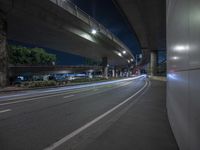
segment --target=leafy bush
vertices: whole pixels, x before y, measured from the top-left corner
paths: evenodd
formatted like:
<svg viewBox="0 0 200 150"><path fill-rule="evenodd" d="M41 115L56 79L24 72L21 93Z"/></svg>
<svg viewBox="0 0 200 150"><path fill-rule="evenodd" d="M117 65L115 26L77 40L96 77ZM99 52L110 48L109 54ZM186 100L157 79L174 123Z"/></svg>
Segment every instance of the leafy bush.
<svg viewBox="0 0 200 150"><path fill-rule="evenodd" d="M15 65L17 64L21 64L38 65L44 65L51 64L56 61L56 56L52 54L47 53L44 49L40 48L29 48L20 46L12 45L8 45L9 55L9 59L10 63Z"/></svg>
<svg viewBox="0 0 200 150"><path fill-rule="evenodd" d="M57 86L55 85L57 85L56 81L32 81L28 82L25 82L21 85L23 86L31 88L40 87Z"/></svg>

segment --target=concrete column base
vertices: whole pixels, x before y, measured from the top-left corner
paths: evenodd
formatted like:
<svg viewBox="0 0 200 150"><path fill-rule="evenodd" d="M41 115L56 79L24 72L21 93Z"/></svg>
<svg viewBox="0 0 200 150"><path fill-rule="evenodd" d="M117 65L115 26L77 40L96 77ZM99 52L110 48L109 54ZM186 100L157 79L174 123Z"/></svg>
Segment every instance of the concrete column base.
<svg viewBox="0 0 200 150"><path fill-rule="evenodd" d="M103 73L103 77L107 79L108 79L108 58L107 57L103 57L102 59Z"/></svg>
<svg viewBox="0 0 200 150"><path fill-rule="evenodd" d="M112 77L115 77L115 69L113 69L112 72Z"/></svg>
<svg viewBox="0 0 200 150"><path fill-rule="evenodd" d="M103 77L107 79L108 79L108 67L104 67L103 70Z"/></svg>
<svg viewBox="0 0 200 150"><path fill-rule="evenodd" d="M122 71L121 70L119 76L122 77L123 75Z"/></svg>
<svg viewBox="0 0 200 150"><path fill-rule="evenodd" d="M3 18L2 14L0 14L0 87L2 87L6 86L7 82L8 70L8 59L6 47L6 21L4 17Z"/></svg>
<svg viewBox="0 0 200 150"><path fill-rule="evenodd" d="M151 53L150 64L150 75L152 76L156 75L157 71L157 52L156 51L152 51Z"/></svg>

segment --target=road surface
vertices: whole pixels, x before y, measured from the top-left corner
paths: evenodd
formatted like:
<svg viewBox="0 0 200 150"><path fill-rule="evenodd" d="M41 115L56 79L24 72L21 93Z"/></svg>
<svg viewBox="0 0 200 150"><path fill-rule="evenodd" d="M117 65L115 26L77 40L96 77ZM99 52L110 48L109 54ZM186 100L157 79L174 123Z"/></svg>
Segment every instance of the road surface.
<svg viewBox="0 0 200 150"><path fill-rule="evenodd" d="M134 142L130 145L130 141L133 140L125 129L130 131L135 126L123 125L123 123L116 123L124 117L126 123L127 118L130 122L135 122L127 117L129 111L137 110L137 105L146 92L151 88L151 83L143 75L141 78L108 84L70 90L63 90L60 92L53 92L46 94L32 94L31 96L25 95L14 97L4 98L0 100L0 150L58 150L56 149L65 150L95 150L99 149L106 150L117 149L130 150L134 149ZM177 148L172 135L166 115L163 122L168 124L167 125L164 130L168 136L162 140L166 140L164 145L169 145L165 148L172 150ZM113 135L113 133L118 133L114 137L106 135L110 133ZM115 124L123 126L123 128L117 128ZM139 117L143 117L141 113ZM133 137L135 133L131 133ZM123 144L119 144L121 140ZM140 148L135 147L135 148L139 150ZM142 140L141 137L138 138ZM106 144L109 140L110 142Z"/></svg>

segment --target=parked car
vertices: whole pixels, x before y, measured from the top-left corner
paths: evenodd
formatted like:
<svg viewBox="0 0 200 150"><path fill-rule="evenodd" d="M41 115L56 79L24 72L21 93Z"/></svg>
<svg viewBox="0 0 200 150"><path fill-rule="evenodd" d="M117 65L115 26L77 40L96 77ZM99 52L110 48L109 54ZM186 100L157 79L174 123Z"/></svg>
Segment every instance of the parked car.
<svg viewBox="0 0 200 150"><path fill-rule="evenodd" d="M16 78L13 83L15 85L21 85L23 81L21 78Z"/></svg>

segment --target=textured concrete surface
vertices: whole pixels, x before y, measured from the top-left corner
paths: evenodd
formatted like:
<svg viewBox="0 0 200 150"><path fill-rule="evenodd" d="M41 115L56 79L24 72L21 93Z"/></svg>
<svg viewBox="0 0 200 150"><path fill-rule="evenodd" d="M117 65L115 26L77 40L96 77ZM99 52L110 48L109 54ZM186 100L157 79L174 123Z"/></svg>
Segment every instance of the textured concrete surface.
<svg viewBox="0 0 200 150"><path fill-rule="evenodd" d="M166 87L165 82L157 81L152 81L151 87L140 97L138 102L134 105L122 116L112 125L106 130L98 137L94 141L84 148L84 150L143 150L178 150L178 148L170 127L167 115L166 108Z"/></svg>
<svg viewBox="0 0 200 150"><path fill-rule="evenodd" d="M6 31L7 33L6 28L7 30L6 26L6 22L7 24L5 17L5 15L0 12L0 87L4 87L7 83L7 79L8 67L8 60L7 56L6 43Z"/></svg>
<svg viewBox="0 0 200 150"><path fill-rule="evenodd" d="M145 77L130 81L126 81L109 85L105 85L100 87L92 87L83 90L65 91L61 93L52 95L38 96L34 98L23 98L23 96L19 99L0 102L0 150L42 150L50 146L54 143L62 139L76 130L82 127L89 122L94 120L101 115L123 102L129 98L129 100L118 108L78 134L60 145L55 150L118 150L162 150L178 150L177 146L171 131L166 113L165 102L165 82L153 81L151 85L147 88L148 83ZM142 87L147 87L143 90L139 91ZM133 94L135 96L130 99Z"/></svg>
<svg viewBox="0 0 200 150"><path fill-rule="evenodd" d="M199 17L200 4L200 0L167 0L167 45L168 49L167 50L168 62L167 66L168 72L167 97L167 105L169 117L170 122L175 136L178 144L181 150L200 150L200 85L200 41L199 43L200 35L200 22L197 18Z"/></svg>

